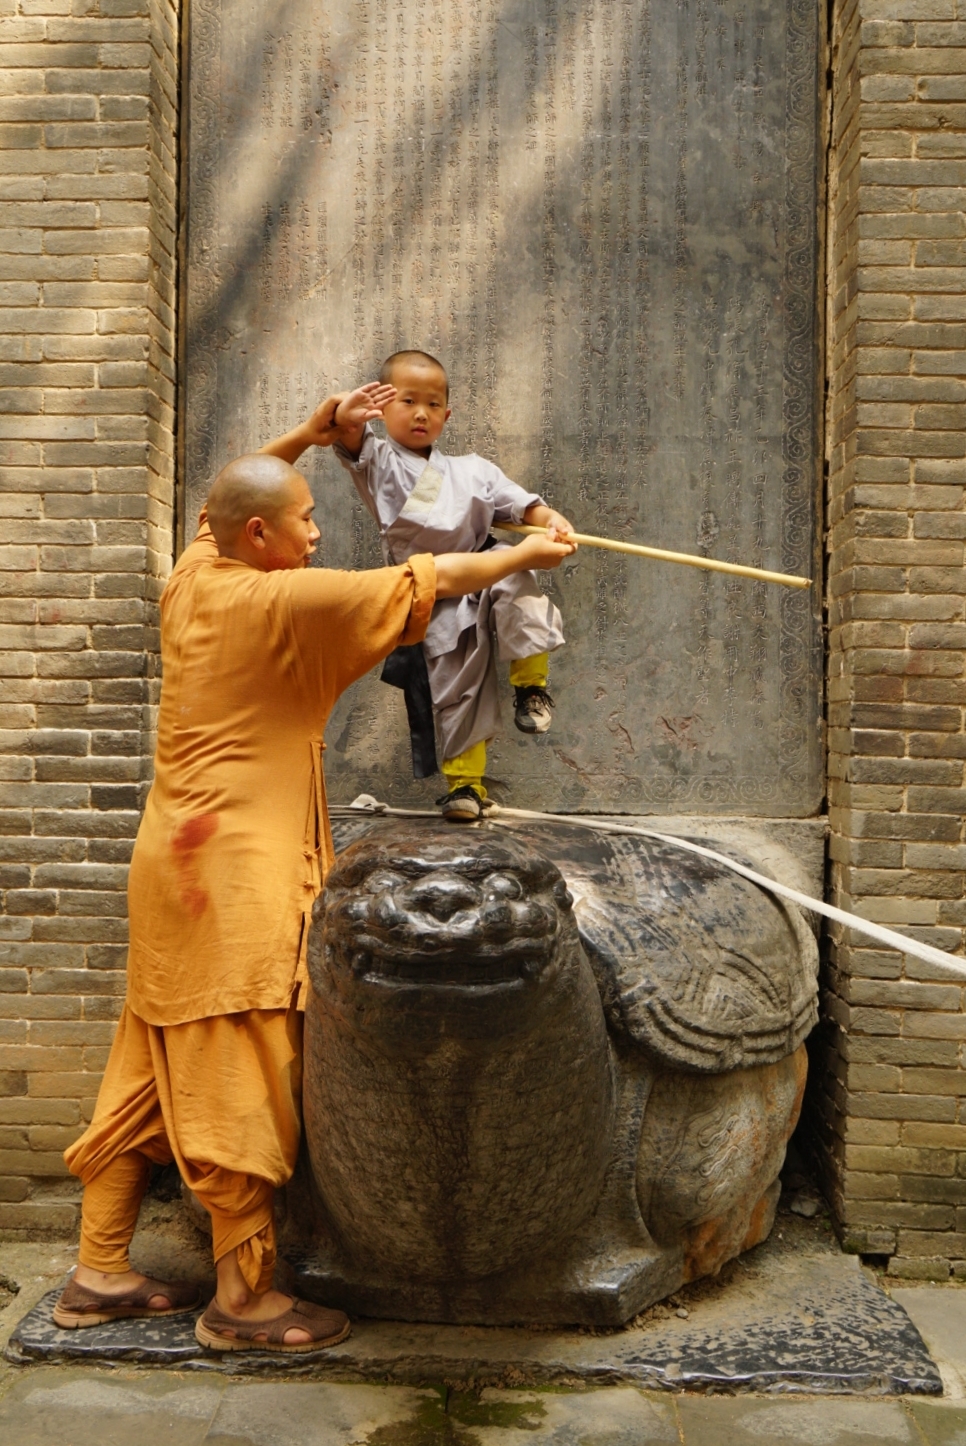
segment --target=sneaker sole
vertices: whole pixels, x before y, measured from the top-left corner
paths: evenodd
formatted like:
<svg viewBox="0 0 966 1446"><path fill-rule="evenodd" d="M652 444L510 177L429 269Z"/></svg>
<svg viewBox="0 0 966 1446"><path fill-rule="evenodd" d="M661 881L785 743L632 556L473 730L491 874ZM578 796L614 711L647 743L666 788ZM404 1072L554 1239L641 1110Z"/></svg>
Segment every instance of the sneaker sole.
<svg viewBox="0 0 966 1446"><path fill-rule="evenodd" d="M545 722L541 721L525 724L515 719L514 721L517 729L523 733L530 735L546 733L550 728L553 720L549 718Z"/></svg>

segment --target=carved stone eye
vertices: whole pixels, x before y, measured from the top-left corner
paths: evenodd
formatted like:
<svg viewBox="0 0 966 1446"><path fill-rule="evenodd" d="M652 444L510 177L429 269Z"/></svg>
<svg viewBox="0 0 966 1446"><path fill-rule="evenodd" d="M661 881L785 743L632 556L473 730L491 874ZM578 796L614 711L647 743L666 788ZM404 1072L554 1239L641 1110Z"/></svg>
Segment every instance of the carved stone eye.
<svg viewBox="0 0 966 1446"><path fill-rule="evenodd" d="M574 901L571 893L564 880L560 878L553 886L553 895L560 908L566 911L571 909Z"/></svg>
<svg viewBox="0 0 966 1446"><path fill-rule="evenodd" d="M521 883L514 875L494 873L487 876L483 884L484 895L488 897L496 896L509 899L518 899L522 897L523 891Z"/></svg>
<svg viewBox="0 0 966 1446"><path fill-rule="evenodd" d="M366 881L366 888L368 892L375 894L391 892L405 883L403 876L386 869L375 869L368 877Z"/></svg>

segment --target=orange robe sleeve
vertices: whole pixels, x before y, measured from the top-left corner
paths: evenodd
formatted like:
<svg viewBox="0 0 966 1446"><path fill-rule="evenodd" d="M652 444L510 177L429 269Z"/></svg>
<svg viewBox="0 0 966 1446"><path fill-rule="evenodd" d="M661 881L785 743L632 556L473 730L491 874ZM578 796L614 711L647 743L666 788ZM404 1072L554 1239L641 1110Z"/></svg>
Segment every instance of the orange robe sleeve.
<svg viewBox="0 0 966 1446"><path fill-rule="evenodd" d="M436 583L435 560L431 554L418 554L401 566L354 572L307 569L292 578L292 615L294 629L307 664L320 667L320 685L328 701L327 714L343 691L388 655L398 645L422 641L435 603Z"/></svg>

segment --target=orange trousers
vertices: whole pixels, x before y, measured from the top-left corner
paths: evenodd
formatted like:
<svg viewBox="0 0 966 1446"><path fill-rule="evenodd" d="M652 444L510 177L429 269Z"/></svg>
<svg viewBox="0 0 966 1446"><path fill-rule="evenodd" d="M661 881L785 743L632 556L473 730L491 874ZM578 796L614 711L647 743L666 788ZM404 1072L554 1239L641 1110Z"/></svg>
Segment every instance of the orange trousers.
<svg viewBox="0 0 966 1446"><path fill-rule="evenodd" d="M274 1189L291 1179L299 1145L303 1016L296 1010L254 1010L167 1026L150 1026L125 1005L107 1064L91 1124L79 1140L64 1153L69 1170L85 1184L79 1262L99 1271L122 1272L129 1268L128 1250L152 1164L177 1162L181 1177L211 1215L215 1262L234 1249L247 1285L258 1292L269 1288L275 1264Z"/></svg>

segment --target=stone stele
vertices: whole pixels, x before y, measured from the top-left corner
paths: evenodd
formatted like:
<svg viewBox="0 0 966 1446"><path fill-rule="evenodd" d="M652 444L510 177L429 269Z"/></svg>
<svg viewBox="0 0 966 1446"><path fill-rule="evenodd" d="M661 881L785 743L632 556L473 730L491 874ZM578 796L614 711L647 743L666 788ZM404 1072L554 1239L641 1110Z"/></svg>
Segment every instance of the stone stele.
<svg viewBox="0 0 966 1446"><path fill-rule="evenodd" d="M225 462L295 425L326 392L371 379L387 353L413 345L440 355L450 371L454 415L442 437L449 452L478 451L567 512L577 529L817 577L816 318L817 43L821 14L806 0L326 0L193 0L189 36L184 293L184 528L188 537L212 477ZM568 644L553 659L554 730L538 743L509 731L491 750L491 773L537 809L805 817L819 810L822 797L819 595L587 550L543 580L563 612ZM372 675L343 698L329 728L329 796L349 798L364 790L402 806L428 797L410 778L402 696ZM325 566L368 567L381 562L375 527L334 458L328 452L303 459L319 504Z"/></svg>
<svg viewBox="0 0 966 1446"><path fill-rule="evenodd" d="M339 825L342 852L317 905L308 948L313 991L306 1019L304 1114L314 1192L298 1209L304 1245L287 1251L301 1292L365 1315L450 1322L620 1325L654 1301L763 1240L772 1226L786 1142L798 1118L806 1072L804 1038L816 1019L817 944L801 913L724 868L654 841L612 836L564 822L515 831L493 825L460 830L433 820L369 821Z"/></svg>

